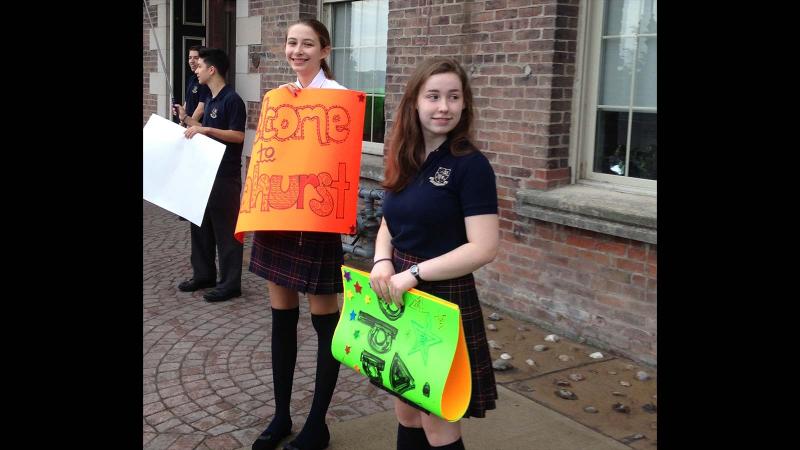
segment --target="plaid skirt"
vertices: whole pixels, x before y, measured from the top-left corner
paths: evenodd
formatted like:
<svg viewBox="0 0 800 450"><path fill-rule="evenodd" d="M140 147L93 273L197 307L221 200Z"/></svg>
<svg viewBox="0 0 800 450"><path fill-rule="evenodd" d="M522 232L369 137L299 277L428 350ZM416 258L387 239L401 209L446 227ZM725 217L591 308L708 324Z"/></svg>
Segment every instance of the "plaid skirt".
<svg viewBox="0 0 800 450"><path fill-rule="evenodd" d="M280 231L256 231L254 235L249 270L255 274L278 285L300 292L319 295L343 293L341 266L344 262L341 239L339 233Z"/></svg>
<svg viewBox="0 0 800 450"><path fill-rule="evenodd" d="M473 275L469 274L464 276L448 280L436 281L424 281L415 288L449 301L458 305L460 309L466 344L472 375L472 390L470 403L463 417L483 418L487 410L497 409L495 401L498 397L490 353L483 320L482 311L479 301ZM396 272L406 271L412 265L426 260L394 249L393 256L393 262Z"/></svg>

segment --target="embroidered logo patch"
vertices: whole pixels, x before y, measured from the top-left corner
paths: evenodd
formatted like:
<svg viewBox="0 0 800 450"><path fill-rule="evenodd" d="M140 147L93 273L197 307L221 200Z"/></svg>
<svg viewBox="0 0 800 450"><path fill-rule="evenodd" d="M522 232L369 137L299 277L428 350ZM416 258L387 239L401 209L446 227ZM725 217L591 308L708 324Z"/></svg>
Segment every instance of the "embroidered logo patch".
<svg viewBox="0 0 800 450"><path fill-rule="evenodd" d="M194 86L192 90L192 93L195 94L198 92L198 86Z"/></svg>
<svg viewBox="0 0 800 450"><path fill-rule="evenodd" d="M214 108L210 114L210 117L213 118L217 118L217 108Z"/></svg>
<svg viewBox="0 0 800 450"><path fill-rule="evenodd" d="M443 186L447 184L449 176L452 170L448 168L438 167L438 168L434 176L429 177L429 181L436 186Z"/></svg>

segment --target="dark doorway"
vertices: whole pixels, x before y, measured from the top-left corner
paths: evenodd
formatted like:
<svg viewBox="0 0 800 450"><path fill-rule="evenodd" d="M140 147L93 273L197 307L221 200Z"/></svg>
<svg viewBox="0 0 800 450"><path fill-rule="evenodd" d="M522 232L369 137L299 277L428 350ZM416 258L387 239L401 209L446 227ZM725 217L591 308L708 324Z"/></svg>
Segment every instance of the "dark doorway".
<svg viewBox="0 0 800 450"><path fill-rule="evenodd" d="M236 4L235 0L208 0L209 16L207 32L208 42L207 46L222 49L228 55L230 62L230 66L226 75L226 83L235 89L236 47Z"/></svg>
<svg viewBox="0 0 800 450"><path fill-rule="evenodd" d="M186 87L186 82L191 70L188 64L188 49L194 45L206 45L206 29L209 15L206 5L206 0L175 0L174 5L173 28L174 32L173 39L174 44L173 73L176 74L173 85L173 95L176 102L183 105Z"/></svg>
<svg viewBox="0 0 800 450"><path fill-rule="evenodd" d="M219 48L226 52L230 60L230 66L225 82L235 89L236 39L235 27L236 21L236 0L175 0L173 12L173 40L175 49L173 59L173 72L175 76L173 86L173 95L176 103L182 104L184 100L187 78L190 74L190 68L187 61L188 57L188 48L195 45Z"/></svg>

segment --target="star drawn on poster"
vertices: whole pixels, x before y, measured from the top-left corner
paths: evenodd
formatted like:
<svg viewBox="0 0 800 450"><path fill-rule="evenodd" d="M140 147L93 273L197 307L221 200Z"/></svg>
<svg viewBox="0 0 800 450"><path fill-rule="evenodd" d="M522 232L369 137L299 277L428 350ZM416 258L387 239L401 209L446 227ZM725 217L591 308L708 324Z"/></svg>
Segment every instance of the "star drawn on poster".
<svg viewBox="0 0 800 450"><path fill-rule="evenodd" d="M354 333L354 338L357 339L359 338L360 334L360 330L355 330Z"/></svg>
<svg viewBox="0 0 800 450"><path fill-rule="evenodd" d="M354 295L352 291L347 289L346 294L345 294L348 300L352 300L352 299Z"/></svg>
<svg viewBox="0 0 800 450"><path fill-rule="evenodd" d="M351 273L349 271L345 271L345 273L344 277L348 282L352 281L351 278Z"/></svg>
<svg viewBox="0 0 800 450"><path fill-rule="evenodd" d="M362 288L362 287L357 281L354 286L357 293L361 294Z"/></svg>
<svg viewBox="0 0 800 450"><path fill-rule="evenodd" d="M346 354L350 355L349 354L351 350L351 347L348 345L346 345L345 350Z"/></svg>
<svg viewBox="0 0 800 450"><path fill-rule="evenodd" d="M356 372L360 374L361 373L358 364L355 364L353 367Z"/></svg>
<svg viewBox="0 0 800 450"><path fill-rule="evenodd" d="M350 320L352 321L355 320L356 314L354 310L351 310L350 316Z"/></svg>
<svg viewBox="0 0 800 450"><path fill-rule="evenodd" d="M366 303L367 305L371 303L371 299L369 295L366 295L364 298L365 305Z"/></svg>
<svg viewBox="0 0 800 450"><path fill-rule="evenodd" d="M413 328L415 329L416 337L415 343L409 352L409 356L417 352L421 353L423 359L423 363L427 366L428 358L428 349L432 346L442 342L442 339L435 334L431 333L432 323L430 316L426 314L425 318L426 320L424 325L412 319L411 322Z"/></svg>

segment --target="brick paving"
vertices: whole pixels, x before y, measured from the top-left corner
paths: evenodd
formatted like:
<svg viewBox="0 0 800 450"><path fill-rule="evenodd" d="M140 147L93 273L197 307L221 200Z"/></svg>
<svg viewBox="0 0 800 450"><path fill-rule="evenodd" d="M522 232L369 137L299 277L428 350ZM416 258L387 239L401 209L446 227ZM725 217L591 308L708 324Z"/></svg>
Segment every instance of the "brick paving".
<svg viewBox="0 0 800 450"><path fill-rule="evenodd" d="M191 277L189 222L179 221L175 215L143 200L143 449L213 449L218 450L248 448L267 424L274 411L274 403L269 346L271 319L265 281L246 270L251 236L245 240L245 268L242 279L242 297L216 304L208 303L201 298L204 291L185 293L177 290L178 283ZM370 385L368 379L348 370L341 370L327 418L328 423L349 420L393 409L392 396ZM317 343L306 300L301 297L298 330L298 354L291 409L295 432L300 431L308 412L313 394Z"/></svg>

